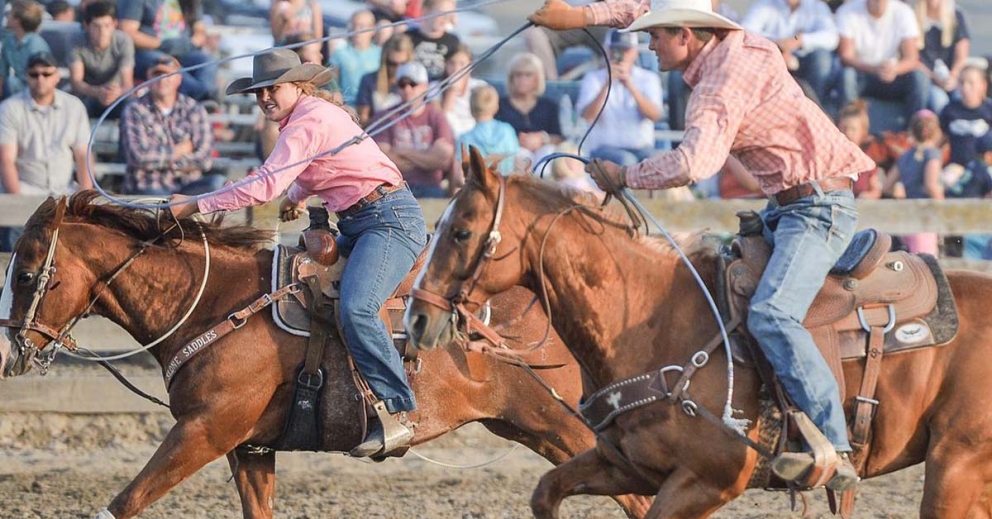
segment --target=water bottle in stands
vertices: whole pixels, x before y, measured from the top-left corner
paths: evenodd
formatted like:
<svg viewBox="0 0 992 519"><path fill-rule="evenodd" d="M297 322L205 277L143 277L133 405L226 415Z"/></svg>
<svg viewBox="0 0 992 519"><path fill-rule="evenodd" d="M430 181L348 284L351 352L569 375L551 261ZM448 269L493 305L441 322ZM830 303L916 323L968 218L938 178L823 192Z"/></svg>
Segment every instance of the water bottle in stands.
<svg viewBox="0 0 992 519"><path fill-rule="evenodd" d="M568 94L563 94L559 101L559 117L562 134L565 138L574 141L576 138L576 126L575 115L572 100Z"/></svg>
<svg viewBox="0 0 992 519"><path fill-rule="evenodd" d="M933 70L935 78L939 81L942 82L946 81L950 76L950 71L947 65L941 59L937 59L934 64Z"/></svg>

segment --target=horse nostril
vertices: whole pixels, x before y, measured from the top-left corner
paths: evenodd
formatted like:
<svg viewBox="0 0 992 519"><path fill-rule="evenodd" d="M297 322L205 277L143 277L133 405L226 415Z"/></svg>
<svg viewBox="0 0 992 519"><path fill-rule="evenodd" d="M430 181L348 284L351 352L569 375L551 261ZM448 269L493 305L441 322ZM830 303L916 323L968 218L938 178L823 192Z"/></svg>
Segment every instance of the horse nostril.
<svg viewBox="0 0 992 519"><path fill-rule="evenodd" d="M427 320L423 314L411 314L408 324L408 331L415 345L419 345L421 340L422 340L426 330Z"/></svg>

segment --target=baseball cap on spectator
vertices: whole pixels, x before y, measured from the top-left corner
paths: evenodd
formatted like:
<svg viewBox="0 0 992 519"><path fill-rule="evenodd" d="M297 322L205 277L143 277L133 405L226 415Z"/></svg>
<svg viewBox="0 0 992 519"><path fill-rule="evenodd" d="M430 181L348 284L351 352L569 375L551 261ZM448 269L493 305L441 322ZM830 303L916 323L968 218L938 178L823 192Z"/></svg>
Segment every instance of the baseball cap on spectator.
<svg viewBox="0 0 992 519"><path fill-rule="evenodd" d="M157 58L151 67L149 67L146 73L147 78L151 78L160 75L174 72L180 69L180 65L177 59L170 55L163 54Z"/></svg>
<svg viewBox="0 0 992 519"><path fill-rule="evenodd" d="M625 50L638 47L638 37L636 33L624 32L614 29L607 34L606 41L606 46L610 49Z"/></svg>
<svg viewBox="0 0 992 519"><path fill-rule="evenodd" d="M397 69L396 78L397 82L403 79L407 79L419 85L428 83L429 78L426 68L421 63L414 61L410 61L403 64Z"/></svg>
<svg viewBox="0 0 992 519"><path fill-rule="evenodd" d="M38 66L51 67L58 67L58 60L49 52L43 51L34 54L28 59L27 66L28 69Z"/></svg>
<svg viewBox="0 0 992 519"><path fill-rule="evenodd" d="M976 155L983 155L992 152L992 130L980 137L975 140L975 149Z"/></svg>

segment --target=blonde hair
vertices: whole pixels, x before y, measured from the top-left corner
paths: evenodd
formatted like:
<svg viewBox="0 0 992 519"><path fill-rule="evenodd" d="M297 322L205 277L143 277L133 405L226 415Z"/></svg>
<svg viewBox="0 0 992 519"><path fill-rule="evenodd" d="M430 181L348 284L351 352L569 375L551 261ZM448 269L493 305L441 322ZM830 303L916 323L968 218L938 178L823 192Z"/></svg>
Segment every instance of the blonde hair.
<svg viewBox="0 0 992 519"><path fill-rule="evenodd" d="M957 28L956 9L954 0L942 0L940 8L939 21L941 28L941 45L946 48L952 45L955 32ZM925 37L927 30L926 23L928 18L927 13L927 0L916 0L914 10L921 35L919 39L918 48L923 49L925 44ZM952 66L949 62L947 65Z"/></svg>
<svg viewBox="0 0 992 519"><path fill-rule="evenodd" d="M513 86L513 76L515 72L526 71L532 72L537 75L538 81L536 92L536 96L542 96L546 90L546 80L544 71L544 67L539 57L532 53L526 52L518 54L511 59L508 69L507 78L507 87L508 93L512 96L514 91Z"/></svg>
<svg viewBox="0 0 992 519"><path fill-rule="evenodd" d="M474 119L482 117L492 117L498 112L499 106L499 95L495 88L489 85L484 85L476 88L471 91L470 100L470 111Z"/></svg>
<svg viewBox="0 0 992 519"><path fill-rule="evenodd" d="M394 53L405 53L408 61L413 58L414 48L412 40L406 33L400 33L392 36L382 45L380 65L377 75L376 84L376 91L381 95L386 95L390 90L392 85L390 84L386 65L390 55Z"/></svg>
<svg viewBox="0 0 992 519"><path fill-rule="evenodd" d="M315 84L308 81L300 81L291 83L301 90L302 95L312 96L330 103L342 109L349 114L354 122L360 125L360 120L355 110L350 107L345 105L331 93L324 90L319 89Z"/></svg>

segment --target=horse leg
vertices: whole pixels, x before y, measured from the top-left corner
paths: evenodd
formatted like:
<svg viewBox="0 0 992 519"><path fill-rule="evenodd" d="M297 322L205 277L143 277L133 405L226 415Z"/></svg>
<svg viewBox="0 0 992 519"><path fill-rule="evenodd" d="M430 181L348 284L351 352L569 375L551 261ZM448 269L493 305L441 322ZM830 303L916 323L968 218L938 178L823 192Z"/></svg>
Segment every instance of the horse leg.
<svg viewBox="0 0 992 519"><path fill-rule="evenodd" d="M679 467L668 476L657 493L652 507L645 516L645 519L705 519L736 496L727 488L717 488L712 484L700 478L692 471L686 468Z"/></svg>
<svg viewBox="0 0 992 519"><path fill-rule="evenodd" d="M561 436L549 434L550 439L525 431L514 425L506 422L491 420L483 420L483 425L492 432L502 437L522 444L550 461L556 465L560 465L571 459L578 453L579 449L569 450L570 446L562 447L554 443L554 439L567 443L567 439ZM651 505L651 499L643 496L629 494L627 495L611 495L610 497L618 503L629 518L640 519Z"/></svg>
<svg viewBox="0 0 992 519"><path fill-rule="evenodd" d="M218 458L234 448L245 431L235 431L228 428L223 435L215 433L223 428L212 428L203 420L181 420L170 430L165 439L135 479L119 494L113 500L107 510L116 519L125 519L135 516L146 507L208 463ZM227 441L220 445L222 439Z"/></svg>
<svg viewBox="0 0 992 519"><path fill-rule="evenodd" d="M275 452L271 451L263 454L252 454L239 451L235 449L228 453L227 456L241 500L244 519L271 519L273 515L273 508L275 485Z"/></svg>
<svg viewBox="0 0 992 519"><path fill-rule="evenodd" d="M984 490L989 483L985 478L990 457L989 449L975 449L973 445L963 445L959 448L932 449L926 460L924 493L920 513L920 519L952 518L981 518L989 516L988 505L986 500L984 514L979 513Z"/></svg>
<svg viewBox="0 0 992 519"><path fill-rule="evenodd" d="M637 475L630 474L611 463L599 453L597 449L590 449L555 468L542 477L531 498L531 509L537 519L557 519L560 505L564 498L576 494L616 496L632 493L648 493L647 484ZM640 496L623 496L627 497L639 497L638 501L631 500L636 507L626 511L630 517L644 517L644 507L649 501ZM621 498L615 497L619 502Z"/></svg>

